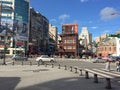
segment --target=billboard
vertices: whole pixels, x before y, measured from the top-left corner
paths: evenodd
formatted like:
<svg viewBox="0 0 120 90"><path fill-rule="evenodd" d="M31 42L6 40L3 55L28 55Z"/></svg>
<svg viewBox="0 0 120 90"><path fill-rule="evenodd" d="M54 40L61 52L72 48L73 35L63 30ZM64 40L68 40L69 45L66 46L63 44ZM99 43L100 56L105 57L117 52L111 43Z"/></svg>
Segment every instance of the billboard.
<svg viewBox="0 0 120 90"><path fill-rule="evenodd" d="M28 23L17 20L15 20L13 24L13 30L16 34L16 39L22 41L27 41L28 39Z"/></svg>

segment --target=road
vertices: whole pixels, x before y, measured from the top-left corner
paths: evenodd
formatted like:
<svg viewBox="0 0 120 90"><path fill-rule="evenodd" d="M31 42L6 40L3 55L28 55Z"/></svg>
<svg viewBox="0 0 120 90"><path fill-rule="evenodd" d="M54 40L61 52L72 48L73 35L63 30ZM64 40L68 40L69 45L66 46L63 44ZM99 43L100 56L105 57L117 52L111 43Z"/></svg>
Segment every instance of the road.
<svg viewBox="0 0 120 90"><path fill-rule="evenodd" d="M53 64L57 66L60 64L61 66L65 66L66 65L68 67L72 66L76 66L80 68L90 68L93 69L91 68L95 69L93 68L100 69L104 69L105 67L105 63L92 63L91 60L87 59L86 60L84 59L66 59L56 58L56 61L58 62L54 63ZM35 58L29 58L28 61L22 61L24 62L20 61L14 61L14 65L17 65L15 64L20 65L38 65L38 64L35 60ZM6 64L13 64L13 60L10 59L12 58L7 58L6 60ZM117 69L115 68L115 64L113 63L111 63L111 69L115 69L113 70ZM0 66L2 64L3 60L0 60ZM52 64L52 63L46 62L45 65L47 63L48 64Z"/></svg>

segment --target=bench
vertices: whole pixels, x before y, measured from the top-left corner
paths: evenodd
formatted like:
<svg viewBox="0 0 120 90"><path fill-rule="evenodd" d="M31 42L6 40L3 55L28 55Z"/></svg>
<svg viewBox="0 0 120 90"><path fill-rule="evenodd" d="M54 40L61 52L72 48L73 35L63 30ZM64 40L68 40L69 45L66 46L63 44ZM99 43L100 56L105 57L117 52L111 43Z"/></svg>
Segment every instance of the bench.
<svg viewBox="0 0 120 90"><path fill-rule="evenodd" d="M115 78L104 73L101 73L97 71L89 69L84 69L85 73L85 78L88 79L89 79L89 74L87 73L93 73L94 75L94 82L97 83L98 83L98 75L104 77L106 80L106 87L107 89L111 89L111 79Z"/></svg>

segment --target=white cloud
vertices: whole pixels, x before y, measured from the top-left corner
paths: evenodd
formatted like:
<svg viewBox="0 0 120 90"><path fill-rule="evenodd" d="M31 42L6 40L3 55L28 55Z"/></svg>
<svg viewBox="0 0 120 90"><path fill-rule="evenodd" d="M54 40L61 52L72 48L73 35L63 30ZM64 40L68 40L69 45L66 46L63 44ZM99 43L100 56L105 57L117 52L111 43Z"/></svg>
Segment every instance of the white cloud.
<svg viewBox="0 0 120 90"><path fill-rule="evenodd" d="M62 14L64 15L61 15L58 17L61 21L62 19L61 24L62 25L65 21L65 20L70 18L70 15L66 14Z"/></svg>
<svg viewBox="0 0 120 90"><path fill-rule="evenodd" d="M70 17L70 15L66 14L62 14L64 15L60 15L59 18L59 19L64 20Z"/></svg>
<svg viewBox="0 0 120 90"><path fill-rule="evenodd" d="M93 23L93 21L88 21L88 23Z"/></svg>
<svg viewBox="0 0 120 90"><path fill-rule="evenodd" d="M103 34L109 33L110 31L111 30L107 30L103 31Z"/></svg>
<svg viewBox="0 0 120 90"><path fill-rule="evenodd" d="M57 22L57 20L55 19L51 19L50 22Z"/></svg>
<svg viewBox="0 0 120 90"><path fill-rule="evenodd" d="M90 28L94 29L97 29L99 27L96 26L94 26Z"/></svg>
<svg viewBox="0 0 120 90"><path fill-rule="evenodd" d="M86 2L89 0L80 0L80 2L83 2L81 3Z"/></svg>
<svg viewBox="0 0 120 90"><path fill-rule="evenodd" d="M117 10L111 7L107 7L103 8L100 12L101 21L102 20L109 20L117 18L119 15Z"/></svg>

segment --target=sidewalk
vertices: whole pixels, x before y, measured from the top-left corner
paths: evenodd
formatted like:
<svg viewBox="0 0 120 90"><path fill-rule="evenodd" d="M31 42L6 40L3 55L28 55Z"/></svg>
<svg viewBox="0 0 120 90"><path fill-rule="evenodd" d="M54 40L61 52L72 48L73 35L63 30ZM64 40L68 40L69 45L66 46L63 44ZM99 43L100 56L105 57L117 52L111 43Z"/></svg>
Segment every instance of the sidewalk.
<svg viewBox="0 0 120 90"><path fill-rule="evenodd" d="M79 76L79 74L75 74L74 72L70 72L69 70L64 70L64 68L60 69L57 67L52 68L51 66L46 66L48 67L43 66L31 65L33 66L25 65L23 66L19 65L11 66L13 65L8 65L6 66L0 66L0 90L106 90L105 87L104 79L100 79L98 84L93 83L93 78L87 79L83 78L86 76ZM119 90L120 86L113 84L112 87L113 87L112 90Z"/></svg>

